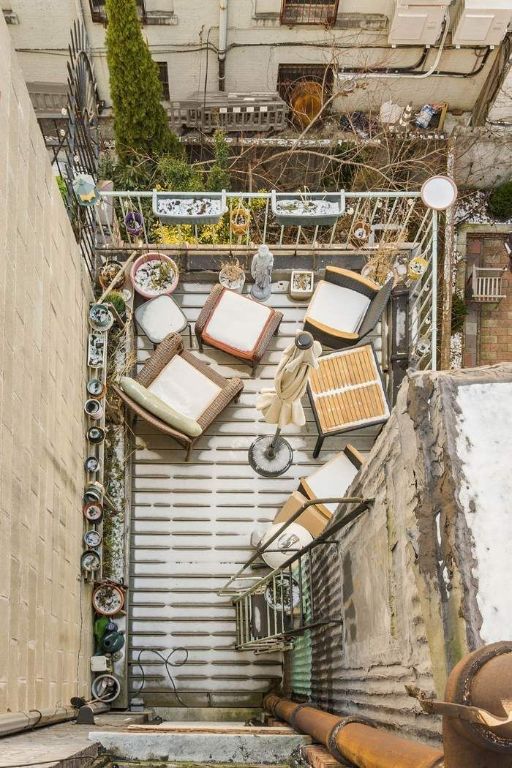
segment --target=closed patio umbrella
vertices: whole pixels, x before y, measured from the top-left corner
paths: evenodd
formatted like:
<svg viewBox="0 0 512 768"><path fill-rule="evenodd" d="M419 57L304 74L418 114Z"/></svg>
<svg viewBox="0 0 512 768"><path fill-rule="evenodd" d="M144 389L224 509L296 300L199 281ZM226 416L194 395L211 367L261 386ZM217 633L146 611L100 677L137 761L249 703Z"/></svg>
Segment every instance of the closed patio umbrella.
<svg viewBox="0 0 512 768"><path fill-rule="evenodd" d="M278 425L275 435L258 438L249 448L249 461L254 470L261 475L269 477L277 477L288 469L293 459L293 452L291 446L280 434L283 427L293 424L300 426L305 425L305 415L301 400L305 392L311 368L318 367L318 358L322 350L320 343L314 340L309 332L302 332L297 335L295 340L284 352L275 376L273 389L262 389L255 407L262 412L266 422Z"/></svg>

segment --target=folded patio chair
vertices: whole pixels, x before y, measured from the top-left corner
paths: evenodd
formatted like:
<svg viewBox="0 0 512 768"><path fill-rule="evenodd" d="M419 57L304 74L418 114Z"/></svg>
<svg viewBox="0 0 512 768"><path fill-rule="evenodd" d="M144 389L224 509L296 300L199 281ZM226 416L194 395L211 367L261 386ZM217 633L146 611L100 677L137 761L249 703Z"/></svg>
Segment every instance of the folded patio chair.
<svg viewBox="0 0 512 768"><path fill-rule="evenodd" d="M393 277L382 287L355 272L336 267L327 267L325 271L325 279L319 282L307 309L303 328L310 332L321 343L333 349L339 349L355 345L371 332L380 319L390 297L393 285Z"/></svg>
<svg viewBox="0 0 512 768"><path fill-rule="evenodd" d="M200 351L203 351L203 343L221 350L252 366L253 373L270 343L273 335L276 335L283 316L282 313L252 299L225 288L217 284L212 290L195 324L195 331Z"/></svg>
<svg viewBox="0 0 512 768"><path fill-rule="evenodd" d="M364 461L364 457L349 443L343 450L323 465L314 470L307 478L302 478L297 491L293 492L275 517L273 524L281 524L289 520L296 511L308 500L332 497L340 498L344 496ZM317 504L306 509L294 522L307 529L314 538L320 535L336 511L337 503Z"/></svg>
<svg viewBox="0 0 512 768"><path fill-rule="evenodd" d="M185 460L189 460L192 447L208 427L231 402L237 400L243 388L242 381L238 378L227 379L214 371L195 356L184 349L181 335L171 333L156 349L135 379L123 378L115 390L122 399L135 413L157 429L173 438L187 449Z"/></svg>

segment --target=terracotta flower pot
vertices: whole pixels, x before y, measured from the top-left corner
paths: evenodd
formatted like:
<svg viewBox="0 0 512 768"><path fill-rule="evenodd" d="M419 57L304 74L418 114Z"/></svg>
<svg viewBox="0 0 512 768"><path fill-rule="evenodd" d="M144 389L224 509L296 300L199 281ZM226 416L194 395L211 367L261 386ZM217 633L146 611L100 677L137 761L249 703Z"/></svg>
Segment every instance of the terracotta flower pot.
<svg viewBox="0 0 512 768"><path fill-rule="evenodd" d="M131 281L134 288L139 294L146 298L150 299L160 295L171 295L175 290L178 284L179 276L179 271L177 266L173 259L162 253L154 252L149 252L136 259L132 266L130 274ZM152 288L150 284L146 285L142 282L141 278L136 278L140 269L144 270L144 265L153 261L159 261L170 266L174 272L174 276L172 280L169 284L160 288Z"/></svg>

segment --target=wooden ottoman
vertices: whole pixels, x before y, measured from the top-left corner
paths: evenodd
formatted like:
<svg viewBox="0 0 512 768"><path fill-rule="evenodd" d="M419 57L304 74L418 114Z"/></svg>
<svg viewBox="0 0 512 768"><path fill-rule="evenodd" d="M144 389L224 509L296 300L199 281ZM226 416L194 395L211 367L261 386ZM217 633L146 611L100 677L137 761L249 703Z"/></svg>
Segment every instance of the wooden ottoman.
<svg viewBox="0 0 512 768"><path fill-rule="evenodd" d="M195 324L195 332L201 352L205 344L221 350L250 365L253 373L270 343L273 335L276 335L283 316L280 312L264 305L246 296L241 295L218 284L212 290Z"/></svg>

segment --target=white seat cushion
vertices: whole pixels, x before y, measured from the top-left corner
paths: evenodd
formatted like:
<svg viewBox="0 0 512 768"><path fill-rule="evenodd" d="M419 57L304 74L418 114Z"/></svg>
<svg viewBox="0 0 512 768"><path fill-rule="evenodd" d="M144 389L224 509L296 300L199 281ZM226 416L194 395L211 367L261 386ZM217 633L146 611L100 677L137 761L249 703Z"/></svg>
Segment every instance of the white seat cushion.
<svg viewBox="0 0 512 768"><path fill-rule="evenodd" d="M369 298L358 292L326 281L321 281L318 285L307 311L307 318L313 319L322 324L332 328L350 333L357 333L361 325L371 301Z"/></svg>
<svg viewBox="0 0 512 768"><path fill-rule="evenodd" d="M179 334L186 326L187 322L183 313L170 296L162 295L145 302L138 307L135 312L136 321L144 333L153 343L157 344L164 340L167 335L174 332Z"/></svg>
<svg viewBox="0 0 512 768"><path fill-rule="evenodd" d="M312 498L343 497L352 482L358 471L347 456L342 452L327 462L308 477L302 480L303 485L308 490L308 495ZM325 506L333 515L338 505L335 502L331 504L325 504Z"/></svg>
<svg viewBox="0 0 512 768"><path fill-rule="evenodd" d="M147 389L177 411L196 420L202 415L213 400L219 395L221 388L180 356L176 355L149 386Z"/></svg>
<svg viewBox="0 0 512 768"><path fill-rule="evenodd" d="M203 335L206 340L214 340L227 347L249 354L255 347L271 315L271 310L258 302L229 290L225 290L216 306L212 315L205 328Z"/></svg>

